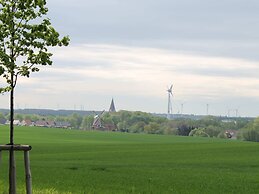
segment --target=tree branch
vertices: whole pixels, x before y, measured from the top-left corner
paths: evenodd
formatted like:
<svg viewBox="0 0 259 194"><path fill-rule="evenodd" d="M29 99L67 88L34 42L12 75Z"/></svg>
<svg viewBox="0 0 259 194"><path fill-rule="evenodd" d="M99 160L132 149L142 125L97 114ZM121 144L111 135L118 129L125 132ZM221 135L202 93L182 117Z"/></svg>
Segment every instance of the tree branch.
<svg viewBox="0 0 259 194"><path fill-rule="evenodd" d="M15 88L17 83L18 75L19 73L18 72L14 75L15 77L13 85L13 88Z"/></svg>
<svg viewBox="0 0 259 194"><path fill-rule="evenodd" d="M17 25L17 29L16 29L18 32L19 33L25 30L25 27L29 21L29 19L25 20L25 23L24 23L22 28L19 30L18 29L20 28L18 28L21 24L21 23L23 20L23 18L22 18L18 26ZM17 47L19 47L16 49L14 53L14 54L17 58L20 54L20 53L18 48L21 48L17 45L20 45L20 43L22 39L21 37L17 42L17 44L16 42Z"/></svg>

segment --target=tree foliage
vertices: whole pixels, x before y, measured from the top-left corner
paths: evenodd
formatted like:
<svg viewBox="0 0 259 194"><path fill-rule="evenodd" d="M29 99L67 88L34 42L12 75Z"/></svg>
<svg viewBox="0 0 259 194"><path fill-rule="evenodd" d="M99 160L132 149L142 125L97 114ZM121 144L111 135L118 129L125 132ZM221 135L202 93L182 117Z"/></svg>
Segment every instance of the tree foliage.
<svg viewBox="0 0 259 194"><path fill-rule="evenodd" d="M257 118L253 121L248 124L247 125L247 126L240 130L240 132L238 136L239 139L244 139L242 140L250 141L259 142L259 117Z"/></svg>
<svg viewBox="0 0 259 194"><path fill-rule="evenodd" d="M69 38L67 36L60 39L60 35L52 26L49 18L45 17L48 11L45 0L0 0L0 27L1 31L0 36L0 75L6 79L7 85L1 88L0 92L4 92L12 90L16 85L18 76L24 76L29 77L30 73L39 71L39 65L52 65L51 57L53 55L48 51L48 47L53 46L67 46L69 42Z"/></svg>
<svg viewBox="0 0 259 194"><path fill-rule="evenodd" d="M193 136L204 137L210 137L209 134L206 133L204 128L197 128L193 130L189 133L189 136Z"/></svg>

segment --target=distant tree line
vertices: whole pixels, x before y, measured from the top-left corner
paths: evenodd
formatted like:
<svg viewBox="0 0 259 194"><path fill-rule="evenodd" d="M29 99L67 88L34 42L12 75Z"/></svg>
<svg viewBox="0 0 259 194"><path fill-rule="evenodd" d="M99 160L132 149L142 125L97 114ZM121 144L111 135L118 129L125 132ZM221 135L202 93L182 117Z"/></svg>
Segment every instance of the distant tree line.
<svg viewBox="0 0 259 194"><path fill-rule="evenodd" d="M101 117L102 126L113 126L111 130L116 131L134 133L163 134L173 135L188 136L213 137L224 138L228 137L226 133L227 130L236 131L237 138L252 141L259 141L259 118L253 121L243 118L237 118L234 120L225 120L219 117L211 116L206 116L199 120L183 119L168 120L167 118L155 116L148 113L138 111L134 112L128 111L121 111L113 113L104 113ZM57 122L69 122L73 129L92 130L92 126L95 114L83 116L77 113L72 114L67 116L47 115L45 116L33 114L15 114L15 119L20 121L28 119L32 121L43 120L49 120ZM2 118L9 119L9 114L4 114L0 113L0 119Z"/></svg>

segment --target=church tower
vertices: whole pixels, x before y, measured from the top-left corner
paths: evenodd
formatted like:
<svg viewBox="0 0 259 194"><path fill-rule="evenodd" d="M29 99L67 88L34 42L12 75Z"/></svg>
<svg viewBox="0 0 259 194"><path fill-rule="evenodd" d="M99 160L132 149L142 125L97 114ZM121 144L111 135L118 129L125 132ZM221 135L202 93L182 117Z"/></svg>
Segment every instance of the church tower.
<svg viewBox="0 0 259 194"><path fill-rule="evenodd" d="M113 98L112 97L111 106L110 104L109 112L116 112L116 111Z"/></svg>

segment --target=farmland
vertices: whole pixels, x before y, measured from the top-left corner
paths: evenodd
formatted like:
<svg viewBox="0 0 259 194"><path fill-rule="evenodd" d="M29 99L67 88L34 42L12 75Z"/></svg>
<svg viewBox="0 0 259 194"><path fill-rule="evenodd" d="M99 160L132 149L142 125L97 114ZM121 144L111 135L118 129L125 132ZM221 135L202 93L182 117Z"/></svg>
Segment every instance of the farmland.
<svg viewBox="0 0 259 194"><path fill-rule="evenodd" d="M113 132L84 131L28 127L16 127L15 132L15 143L30 144L33 148L30 154L34 193L70 193L74 194L93 193L256 193L259 189L259 144L255 143L213 138L189 137L184 137L164 135L134 134ZM0 194L8 191L8 155L5 151L0 169ZM16 156L17 164L17 184L19 188L19 194L24 191L23 155L19 152ZM7 126L0 126L0 144L7 143L9 134Z"/></svg>

